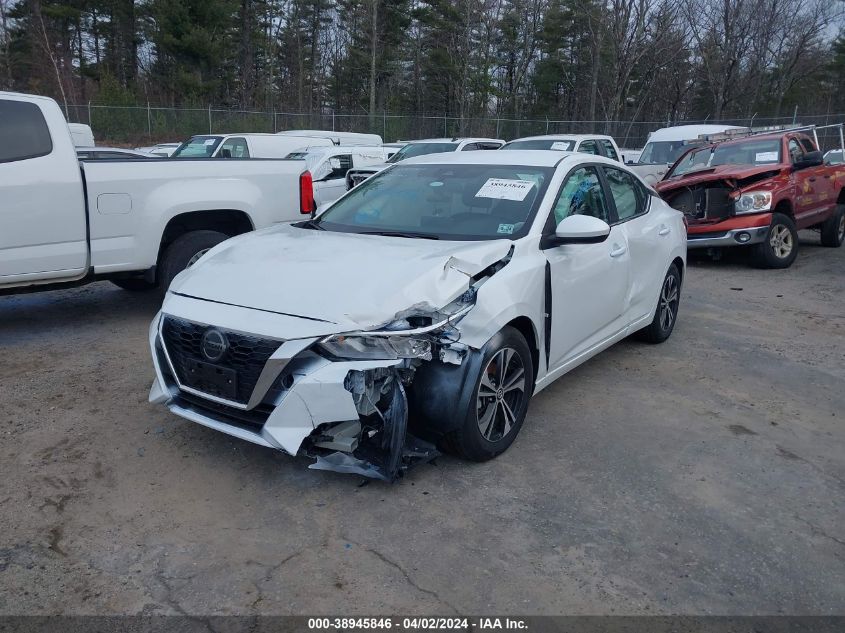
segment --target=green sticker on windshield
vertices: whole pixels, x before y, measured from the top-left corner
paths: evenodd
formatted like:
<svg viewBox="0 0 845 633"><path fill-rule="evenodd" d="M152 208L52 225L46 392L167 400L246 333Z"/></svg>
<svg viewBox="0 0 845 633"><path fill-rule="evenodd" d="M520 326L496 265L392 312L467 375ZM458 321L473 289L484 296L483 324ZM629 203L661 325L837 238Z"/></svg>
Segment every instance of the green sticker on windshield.
<svg viewBox="0 0 845 633"><path fill-rule="evenodd" d="M512 234L514 230L515 226L514 224L499 224L498 228L497 233L502 234Z"/></svg>

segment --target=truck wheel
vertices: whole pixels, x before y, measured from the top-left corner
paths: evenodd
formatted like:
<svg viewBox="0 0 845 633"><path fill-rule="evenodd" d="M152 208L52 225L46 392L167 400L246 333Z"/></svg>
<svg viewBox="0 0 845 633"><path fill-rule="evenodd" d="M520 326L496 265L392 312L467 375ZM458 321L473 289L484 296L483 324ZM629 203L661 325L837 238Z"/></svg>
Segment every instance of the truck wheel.
<svg viewBox="0 0 845 633"><path fill-rule="evenodd" d="M667 272L662 285L655 314L651 323L636 334L638 339L655 344L662 343L670 337L675 325L679 308L681 284L680 273L676 265L672 264Z"/></svg>
<svg viewBox="0 0 845 633"><path fill-rule="evenodd" d="M111 280L113 284L124 290L136 292L148 291L156 289L159 285L156 283L151 283L142 278L128 278L124 279L115 279Z"/></svg>
<svg viewBox="0 0 845 633"><path fill-rule="evenodd" d="M839 247L845 240L845 205L839 204L831 217L821 225L821 245L828 247Z"/></svg>
<svg viewBox="0 0 845 633"><path fill-rule="evenodd" d="M463 458L474 461L486 461L504 452L513 442L523 423L534 387L533 362L529 347L522 334L514 328L508 326L502 329L484 346L480 372L476 380L473 394L462 425L442 441L444 450Z"/></svg>
<svg viewBox="0 0 845 633"><path fill-rule="evenodd" d="M764 241L754 246L753 259L754 263L761 268L782 269L791 266L798 254L798 234L793 219L781 213L774 213Z"/></svg>
<svg viewBox="0 0 845 633"><path fill-rule="evenodd" d="M172 242L165 251L161 262L159 280L160 287L165 290L169 287L174 277L193 264L210 249L229 238L226 234L220 232L208 230L199 230L184 234Z"/></svg>

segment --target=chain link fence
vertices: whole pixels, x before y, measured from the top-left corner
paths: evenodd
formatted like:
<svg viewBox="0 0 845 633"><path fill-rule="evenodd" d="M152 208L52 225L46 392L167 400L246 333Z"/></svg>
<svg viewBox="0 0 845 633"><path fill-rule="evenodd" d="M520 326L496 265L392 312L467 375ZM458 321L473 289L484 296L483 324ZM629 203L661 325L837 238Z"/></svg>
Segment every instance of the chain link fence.
<svg viewBox="0 0 845 633"><path fill-rule="evenodd" d="M719 120L651 121L588 121L540 119L518 119L499 117L465 117L422 115L382 114L303 113L233 110L214 108L182 108L147 106L68 105L64 107L69 121L90 124L99 145L142 145L168 141L181 141L195 134L222 133L271 133L292 129L312 129L375 133L381 135L385 142L435 137L472 136L510 139L533 135L563 133L598 133L612 135L620 147L634 149L643 147L650 132L668 125L712 123L753 127L792 125L829 125L845 121L845 114L801 115L773 118L748 117ZM842 146L837 128L827 128L817 133L823 150Z"/></svg>

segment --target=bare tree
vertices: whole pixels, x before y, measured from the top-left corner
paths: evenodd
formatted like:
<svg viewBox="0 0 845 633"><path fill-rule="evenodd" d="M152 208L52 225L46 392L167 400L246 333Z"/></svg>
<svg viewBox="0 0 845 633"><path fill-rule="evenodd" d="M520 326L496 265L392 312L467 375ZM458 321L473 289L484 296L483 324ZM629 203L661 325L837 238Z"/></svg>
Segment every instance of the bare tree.
<svg viewBox="0 0 845 633"><path fill-rule="evenodd" d="M12 74L10 51L11 31L10 33L11 22L8 16L11 0L0 0L0 57L2 57L3 66L0 70L0 88L11 89L13 81Z"/></svg>

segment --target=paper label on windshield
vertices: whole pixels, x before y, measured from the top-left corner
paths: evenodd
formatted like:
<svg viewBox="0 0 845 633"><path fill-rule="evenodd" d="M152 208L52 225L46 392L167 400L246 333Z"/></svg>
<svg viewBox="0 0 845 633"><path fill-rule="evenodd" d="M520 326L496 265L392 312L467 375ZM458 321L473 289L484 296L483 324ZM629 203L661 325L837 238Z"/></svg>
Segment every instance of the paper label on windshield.
<svg viewBox="0 0 845 633"><path fill-rule="evenodd" d="M535 183L525 180L490 178L474 196L478 198L501 199L517 201L523 201L526 197Z"/></svg>
<svg viewBox="0 0 845 633"><path fill-rule="evenodd" d="M755 158L755 162L774 162L778 161L778 151L771 151L769 152L760 152L756 153Z"/></svg>
<svg viewBox="0 0 845 633"><path fill-rule="evenodd" d="M571 147L572 143L567 141L556 141L552 143L550 150L569 151L570 147Z"/></svg>
<svg viewBox="0 0 845 633"><path fill-rule="evenodd" d="M216 139L210 138L209 139L205 139L204 144L205 145L207 146L212 145L216 142Z"/></svg>
<svg viewBox="0 0 845 633"><path fill-rule="evenodd" d="M498 228L497 233L502 234L511 234L514 232L515 226L514 224L506 224L502 223L504 224L499 224Z"/></svg>

